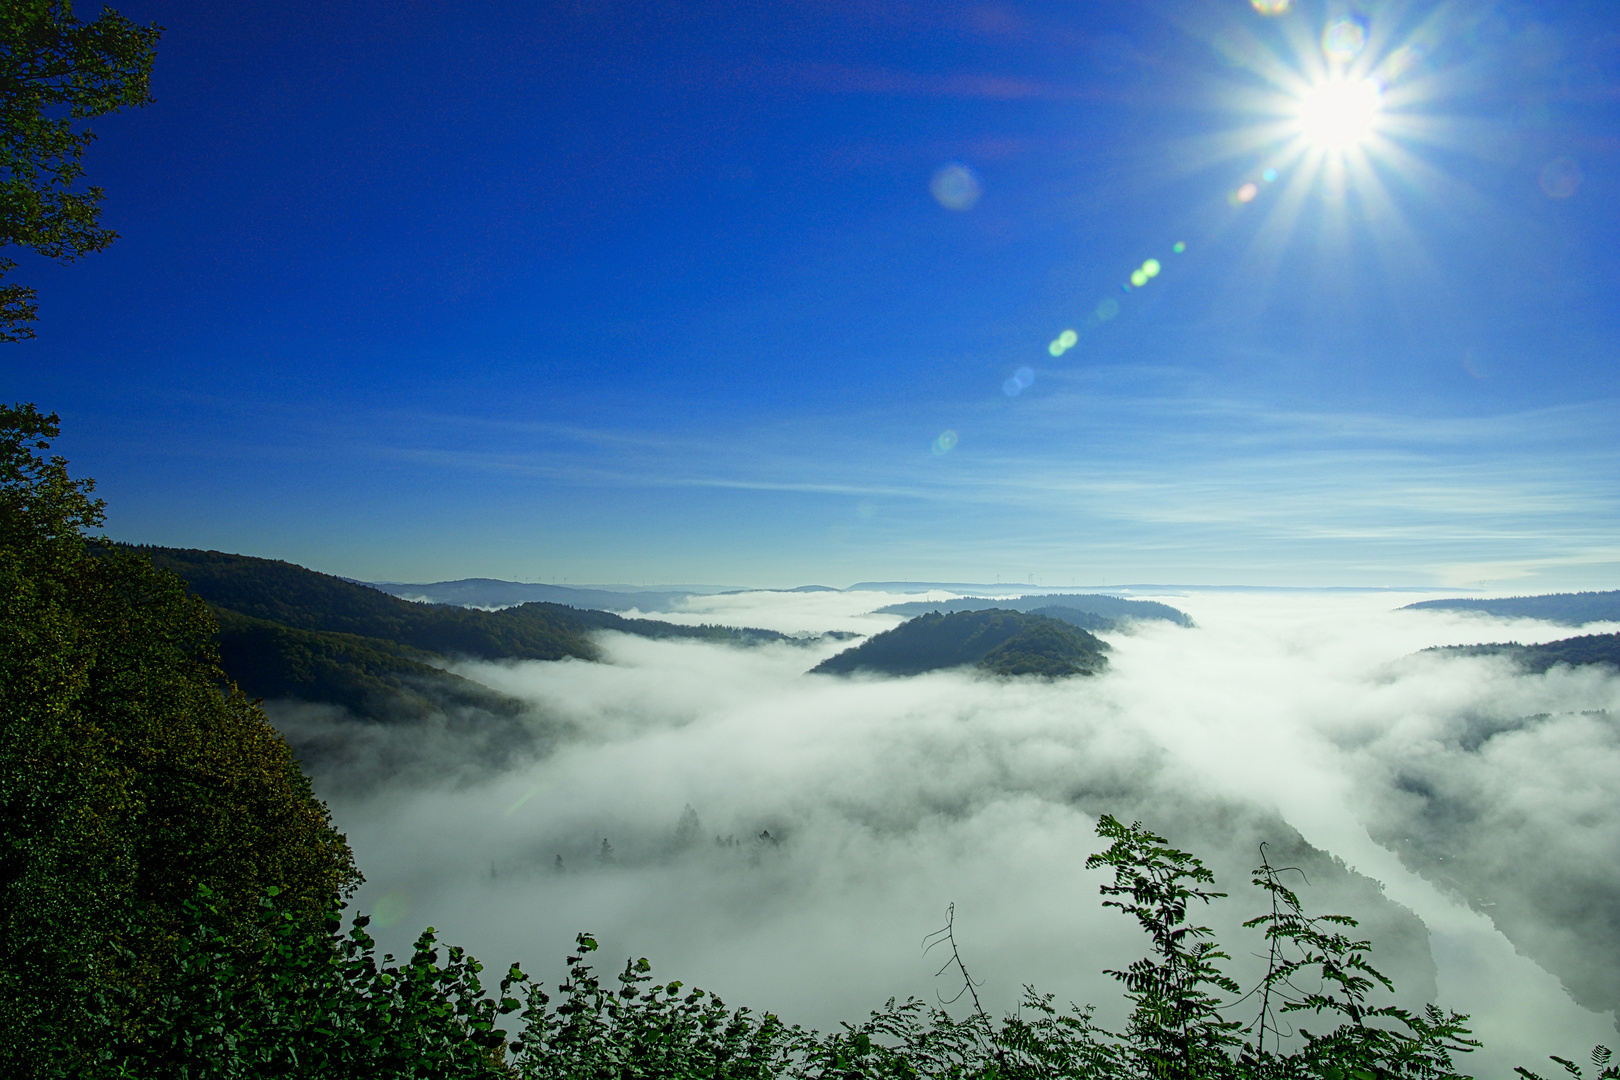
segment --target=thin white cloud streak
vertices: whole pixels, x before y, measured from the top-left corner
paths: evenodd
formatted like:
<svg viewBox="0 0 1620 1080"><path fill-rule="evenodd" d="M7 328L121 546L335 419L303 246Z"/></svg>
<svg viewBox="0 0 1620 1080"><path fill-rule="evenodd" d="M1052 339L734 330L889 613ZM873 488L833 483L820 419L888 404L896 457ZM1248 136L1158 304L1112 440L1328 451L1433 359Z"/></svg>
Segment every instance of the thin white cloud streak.
<svg viewBox="0 0 1620 1080"><path fill-rule="evenodd" d="M605 967L648 954L662 973L822 1027L906 992L929 996L935 985L916 945L954 899L966 955L994 1008L1010 1008L1024 980L1077 1001L1097 1001L1117 1021L1118 990L1097 971L1130 959L1141 945L1117 915L1098 908L1097 875L1083 872L1095 812L1140 816L1207 858L1238 898L1209 914L1244 966L1252 963L1236 924L1256 902L1244 883L1254 843L1282 828L1277 814L1315 843L1379 878L1429 923L1442 1004L1473 1012L1489 1049L1466 1068L1487 1076L1613 1037L1608 1020L1578 1008L1481 916L1409 870L1379 842L1422 823L1393 776L1412 766L1479 820L1476 834L1423 834L1467 857L1490 889L1520 873L1553 891L1582 890L1602 903L1620 896L1620 873L1605 859L1620 818L1604 783L1620 758L1582 710L1620 711L1620 680L1596 670L1519 678L1496 662L1404 659L1427 644L1566 637L1549 624L1390 610L1387 596L1193 594L1180 600L1201 629L1151 624L1114 636L1111 673L1094 680L1004 682L947 673L913 679L850 681L801 674L834 647L753 649L606 637L609 663L463 665L461 672L533 702L537 714L576 732L553 756L483 775L443 786L398 786L333 802L369 877L360 906L410 905L384 937L393 947L426 922L493 965L515 958L547 973L577 929L602 934ZM891 596L828 593L710 596L686 616L804 629L873 625L865 613ZM1351 907L1388 946L1382 958L1410 988L1429 979L1421 941L1403 937L1397 911L1320 876L1307 899L1318 911ZM1461 750L1458 731L1482 717L1502 725L1539 712L1553 719ZM682 852L672 843L684 805L701 815L704 842ZM1499 812L1468 793L1505 791ZM616 849L609 865L595 859L603 836ZM740 837L739 848L715 847L714 833ZM1591 943L1595 957L1620 948L1612 939Z"/></svg>
<svg viewBox="0 0 1620 1080"><path fill-rule="evenodd" d="M1612 402L1471 419L1270 410L1237 401L1201 403L1149 399L1097 401L1093 394L1062 392L1028 403L1016 426L1003 415L977 451L959 451L947 469L926 454L925 440L910 454L892 441L852 435L850 427L891 432L901 425L895 417L821 418L711 438L643 439L540 425L541 445L529 451L502 444L449 451L437 446L372 445L370 453L456 471L489 472L546 481L652 487L696 487L884 497L1008 508L1041 508L1069 495L1104 500L1088 509L1122 520L1156 523L1194 520L1244 524L1353 509L1426 514L1430 519L1493 517L1524 521L1552 514L1579 515L1600 507L1611 518L1618 507L1591 487L1590 478L1611 472L1620 455L1610 444L1587 445L1570 433L1595 430ZM1054 449L1079 416L1091 441L1079 459ZM1026 444L1037 433L1048 452L1001 449L1013 439ZM1164 430L1146 443L1139 437L1147 414ZM523 426L495 425L503 441ZM1102 466L1106 473L1076 472L1083 465ZM828 447L826 455L788 447ZM1113 416L1099 427L1091 413Z"/></svg>
<svg viewBox="0 0 1620 1080"><path fill-rule="evenodd" d="M1506 578L1528 571L1551 587L1611 585L1620 569L1611 557L1620 504L1609 480L1620 466L1607 401L1468 418L1285 409L1207 392L1209 377L1188 369L1090 366L1041 373L1036 389L1019 398L783 418L720 431L689 415L642 428L378 412L316 433L302 420L285 431L301 459L322 454L352 463L350 480L375 499L378 475L392 479L389 506L413 505L450 549L479 544L465 523L487 514L489 501L546 508L511 529L515 545L536 536L533 574L564 564L572 576L601 576L592 561L606 531L690 532L697 512L743 523L747 533L660 546L657 565L638 566L634 573L668 579L735 578L738 565L753 584L835 579L856 563L886 575L973 579L1033 569L1055 579L1249 581L1274 584L1473 583L1502 566ZM458 571L512 576L509 550L480 552L480 563ZM942 458L929 453L929 442L946 426L962 432L961 445ZM857 522L841 519L860 500L879 511ZM675 495L650 507L645 492Z"/></svg>

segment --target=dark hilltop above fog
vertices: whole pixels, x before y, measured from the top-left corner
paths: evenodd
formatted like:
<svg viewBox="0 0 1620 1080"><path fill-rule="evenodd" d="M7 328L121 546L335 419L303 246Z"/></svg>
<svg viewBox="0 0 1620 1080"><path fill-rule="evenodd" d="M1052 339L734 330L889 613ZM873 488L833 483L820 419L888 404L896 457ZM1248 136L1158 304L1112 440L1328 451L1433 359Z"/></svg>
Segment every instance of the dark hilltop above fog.
<svg viewBox="0 0 1620 1080"><path fill-rule="evenodd" d="M996 609L946 614L931 611L821 662L811 673L836 674L867 672L903 676L968 665L1001 675L1031 674L1052 677L1095 674L1105 668L1107 645L1083 629L1043 615Z"/></svg>
<svg viewBox="0 0 1620 1080"><path fill-rule="evenodd" d="M1620 590L1592 592L1564 593L1489 599L1462 598L1429 600L1407 605L1399 610L1446 610L1468 612L1507 618L1533 618L1570 626L1579 626L1594 622L1620 621Z"/></svg>
<svg viewBox="0 0 1620 1080"><path fill-rule="evenodd" d="M1539 674L1559 665L1574 667L1593 665L1606 665L1620 669L1620 634L1587 635L1535 645L1523 645L1516 642L1434 647L1423 651L1458 656L1500 655L1510 658L1527 673Z"/></svg>
<svg viewBox="0 0 1620 1080"><path fill-rule="evenodd" d="M657 639L689 639L741 645L798 640L771 630L717 626L688 626L536 601L496 611L408 601L365 585L281 561L210 551L140 546L157 566L173 571L211 608L220 624L219 647L225 671L249 696L337 704L364 718L379 720L413 719L445 707L462 705L498 710L504 699L488 688L441 670L451 659L595 660L599 652L590 635L601 630Z"/></svg>
<svg viewBox="0 0 1620 1080"><path fill-rule="evenodd" d="M995 609L1043 614L1089 630L1108 630L1127 620L1165 620L1187 628L1194 625L1190 617L1178 609L1156 601L1133 600L1110 595L1055 593L1030 595L1007 599L995 599L969 596L947 601L910 601L888 605L877 609L878 613L912 616L934 611L950 613Z"/></svg>
<svg viewBox="0 0 1620 1080"><path fill-rule="evenodd" d="M1564 625L1579 626L1594 622L1620 621L1620 591L1549 594L1491 599L1442 599L1410 604L1399 610L1443 610L1468 612L1503 618L1532 618ZM1529 645L1511 642L1433 647L1422 651L1457 656L1508 656L1526 673L1541 674L1560 664L1572 667L1603 665L1620 668L1620 634L1594 634Z"/></svg>

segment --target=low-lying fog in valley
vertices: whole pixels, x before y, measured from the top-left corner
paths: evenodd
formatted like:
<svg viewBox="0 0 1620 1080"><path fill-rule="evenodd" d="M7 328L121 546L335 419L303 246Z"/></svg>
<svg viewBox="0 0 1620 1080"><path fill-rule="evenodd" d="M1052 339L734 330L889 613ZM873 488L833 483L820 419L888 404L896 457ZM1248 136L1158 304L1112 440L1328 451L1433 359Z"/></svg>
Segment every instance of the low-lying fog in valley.
<svg viewBox="0 0 1620 1080"><path fill-rule="evenodd" d="M1098 814L1137 819L1208 861L1231 898L1197 914L1220 932L1240 981L1253 983L1262 940L1238 924L1260 911L1248 874L1263 839L1274 861L1304 868L1308 909L1357 915L1408 1005L1430 1000L1471 1014L1487 1048L1461 1066L1484 1077L1612 1041L1620 988L1620 677L1596 668L1518 675L1504 659L1414 655L1429 645L1554 639L1614 629L1394 609L1416 594L1209 592L1158 598L1190 613L1194 630L1155 621L1100 635L1113 646L1105 675L1048 682L947 672L902 679L806 676L809 667L854 642L742 647L604 636L605 662L462 664L457 672L530 704L523 715L384 729L345 721L328 709L271 702L271 714L303 752L368 878L356 901L396 954L427 924L498 970L514 958L553 985L576 931L599 935L598 967L611 974L630 956L649 956L654 972L817 1028L859 1018L891 996L951 997L961 985L933 975L945 958L920 946L956 904L956 937L988 1010L1012 1010L1025 985L1097 1007L1105 1026L1122 1020L1120 988L1100 972L1142 955L1146 943L1126 917L1099 905L1103 872L1084 870ZM820 592L697 596L653 617L812 632L885 630L903 620L870 611L914 595Z"/></svg>

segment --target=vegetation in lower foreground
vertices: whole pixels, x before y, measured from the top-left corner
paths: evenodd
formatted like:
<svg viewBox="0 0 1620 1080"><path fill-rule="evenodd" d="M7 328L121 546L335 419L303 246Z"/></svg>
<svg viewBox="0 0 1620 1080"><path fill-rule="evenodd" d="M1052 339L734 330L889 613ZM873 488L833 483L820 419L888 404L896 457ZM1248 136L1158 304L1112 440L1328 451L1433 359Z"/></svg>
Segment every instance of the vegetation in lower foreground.
<svg viewBox="0 0 1620 1080"><path fill-rule="evenodd" d="M945 939L971 1005L953 1012L914 999L896 1002L826 1035L787 1024L775 1014L732 1008L703 990L655 980L646 959L628 961L615 978L604 981L589 963L597 941L582 933L556 1000L513 964L489 994L476 961L424 931L407 962L377 956L362 916L343 934L335 907L319 933L283 912L273 894L263 906L259 933L246 940L226 927L206 892L187 907L191 920L158 984L157 1007L135 1017L92 1014L84 1030L93 1052L71 1075L90 1077L435 1077L615 1080L688 1077L791 1080L1085 1078L1089 1080L1462 1080L1459 1056L1477 1048L1464 1016L1429 1007L1421 1015L1379 1001L1392 987L1370 962L1368 942L1354 938L1355 919L1306 915L1298 896L1263 856L1253 880L1270 898L1270 909L1245 924L1261 933L1271 961L1262 982L1246 993L1220 970L1227 955L1196 920L1197 907L1221 897L1202 862L1141 827L1104 816L1097 832L1110 845L1087 863L1113 872L1103 902L1134 919L1151 940L1152 952L1114 975L1133 1008L1123 1031L1104 1030L1087 1007L1062 1009L1030 988L1017 1013L997 1020L979 1007L971 976L952 939ZM1590 1054L1597 1080L1615 1080L1606 1047ZM1554 1058L1570 1076L1583 1078L1581 1065ZM1297 1032L1284 1046L1281 1027Z"/></svg>

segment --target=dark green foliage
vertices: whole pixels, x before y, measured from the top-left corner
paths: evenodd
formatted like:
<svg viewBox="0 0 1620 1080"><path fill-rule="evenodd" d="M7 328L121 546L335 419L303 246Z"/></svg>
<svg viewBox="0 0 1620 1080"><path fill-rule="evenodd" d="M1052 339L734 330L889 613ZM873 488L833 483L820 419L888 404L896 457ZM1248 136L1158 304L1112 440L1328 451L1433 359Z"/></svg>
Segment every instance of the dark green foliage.
<svg viewBox="0 0 1620 1080"><path fill-rule="evenodd" d="M1271 897L1271 912L1245 922L1245 927L1264 927L1271 961L1258 993L1261 1000L1256 1045L1244 1048L1243 1062L1260 1066L1264 1075L1304 1075L1343 1080L1353 1077L1403 1077L1415 1080L1456 1080L1452 1054L1468 1052L1481 1044L1469 1038L1466 1015L1442 1012L1431 1003L1422 1017L1393 1005L1375 1005L1368 998L1377 986L1392 991L1394 985L1369 962L1370 943L1344 934L1358 923L1343 915L1306 916L1297 895L1282 882L1287 870L1271 867L1262 848L1262 866L1256 869L1253 881ZM1272 1010L1274 1003L1282 1013L1310 1013L1340 1020L1338 1027L1320 1037L1302 1028L1303 1048L1286 1057L1264 1047L1267 1024L1276 1036ZM1313 977L1315 987L1303 988Z"/></svg>
<svg viewBox="0 0 1620 1080"><path fill-rule="evenodd" d="M1101 651L1108 647L1084 630L1059 620L1037 615L1025 616L1033 621L1001 644L990 650L978 663L979 668L1001 675L1036 675L1050 678L1095 674L1107 664Z"/></svg>
<svg viewBox="0 0 1620 1080"><path fill-rule="evenodd" d="M1592 1066L1597 1072L1595 1080L1620 1080L1620 1066L1611 1063L1612 1055L1611 1049L1600 1044L1593 1049L1589 1059ZM1567 1076L1580 1080L1584 1080L1584 1069L1572 1061L1555 1055L1549 1059L1561 1066ZM1526 1080L1544 1080L1539 1075L1522 1067L1516 1067L1515 1072Z"/></svg>
<svg viewBox="0 0 1620 1080"><path fill-rule="evenodd" d="M560 1005L550 1010L548 996L531 985L522 1018L525 1026L511 1044L516 1074L536 1080L620 1080L627 1077L710 1078L714 1080L757 1080L788 1075L795 1060L814 1037L768 1013L756 1017L747 1009L730 1010L719 998L676 981L663 984L653 982L646 958L627 962L614 988L604 987L585 959L598 945L588 933L576 938L577 952L568 958L569 970Z"/></svg>
<svg viewBox="0 0 1620 1080"><path fill-rule="evenodd" d="M1534 618L1574 626L1603 621L1620 621L1620 590L1595 592L1566 593L1491 599L1443 599L1420 602L1408 605L1400 610L1450 610L1480 613L1502 617Z"/></svg>
<svg viewBox="0 0 1620 1080"><path fill-rule="evenodd" d="M66 262L109 245L117 234L99 225L101 188L75 189L83 176L82 155L95 136L84 121L150 102L149 81L159 27L137 25L106 8L88 25L75 18L69 0L8 0L0 9L0 247L22 247L50 259ZM27 323L36 318L35 290L13 283L0 286L0 341L13 341L34 336ZM14 259L0 258L0 276L17 267Z"/></svg>
<svg viewBox="0 0 1620 1080"><path fill-rule="evenodd" d="M1083 629L1043 616L995 609L948 614L932 613L920 616L821 662L813 671L829 675L865 671L894 675L907 675L971 664L998 674L1035 674L1053 676L1096 673L1106 665L1105 644Z"/></svg>
<svg viewBox="0 0 1620 1080"><path fill-rule="evenodd" d="M1134 917L1153 943L1155 956L1139 960L1125 970L1108 972L1123 983L1134 1006L1127 1037L1134 1066L1147 1076L1174 1078L1220 1076L1230 1072L1229 1049L1239 1043L1240 1023L1223 1017L1221 993L1240 994L1240 987L1220 971L1217 961L1230 958L1213 942L1210 928L1187 922L1190 903L1206 904L1226 895L1203 887L1213 883L1213 875L1196 857L1168 846L1163 838L1105 815L1096 826L1099 836L1112 842L1108 849L1087 859L1087 867L1111 866L1115 881L1102 887L1104 903Z"/></svg>
<svg viewBox="0 0 1620 1080"><path fill-rule="evenodd" d="M1028 612L1065 622L1089 631L1108 631L1118 628L1120 620L1071 607L1058 606L1036 607Z"/></svg>
<svg viewBox="0 0 1620 1080"><path fill-rule="evenodd" d="M377 957L361 916L344 935L335 905L318 925L289 913L272 888L251 934L226 917L207 888L183 908L188 919L140 1008L119 997L103 998L82 1019L95 1053L43 1073L84 1078L386 1077L517 1078L524 1080L768 1080L1055 1080L1461 1080L1452 1056L1476 1047L1460 1016L1429 1008L1422 1017L1369 999L1388 982L1367 962L1368 944L1344 934L1356 921L1342 916L1307 916L1279 870L1263 859L1254 881L1271 896L1271 911L1245 925L1264 928L1271 961L1261 986L1246 995L1218 969L1225 955L1204 927L1189 922L1190 908L1221 897L1200 861L1139 826L1103 817L1097 831L1111 845L1088 863L1113 869L1104 902L1134 917L1152 945L1152 955L1117 973L1135 1007L1124 1033L1099 1028L1089 1008L1059 1011L1050 998L1027 989L1017 1013L999 1021L977 1008L961 1019L918 1000L895 1002L826 1036L787 1025L774 1014L731 1008L702 990L654 980L647 960L627 960L614 985L604 985L587 961L598 942L581 933L557 1004L514 964L491 997L480 982L481 965L454 947L441 949L430 928L419 937L408 963ZM1271 1018L1278 1012L1316 1015L1336 1025L1321 1035L1301 1029L1290 1052L1280 1050ZM1605 1048L1592 1052L1598 1080L1618 1080ZM1584 1080L1580 1066L1554 1057L1575 1080ZM115 950L109 964L136 960ZM134 917L128 936L140 937L140 919Z"/></svg>
<svg viewBox="0 0 1620 1080"><path fill-rule="evenodd" d="M995 599L971 597L939 602L913 601L894 604L877 609L878 613L914 616L936 611L948 613L997 609L1030 613L1046 613L1089 630L1114 628L1123 620L1163 620L1187 627L1194 626L1191 618L1176 608L1156 601L1132 600L1115 596L1094 594L1041 594ZM1063 614L1048 612L1052 608L1063 609Z"/></svg>
<svg viewBox="0 0 1620 1080"><path fill-rule="evenodd" d="M219 651L223 668L247 692L262 698L289 698L340 705L359 716L388 721L422 720L436 712L468 708L503 716L517 716L524 708L523 703L433 665L441 658L376 638L301 630L219 609Z"/></svg>
<svg viewBox="0 0 1620 1080"><path fill-rule="evenodd" d="M71 1058L80 1048L75 1034L89 993L139 992L146 968L160 962L183 903L203 883L215 889L224 912L247 920L267 886L285 886L292 906L312 917L330 897L359 881L350 854L282 740L240 693L221 693L222 675L211 642L214 619L177 579L135 554L115 551L85 535L103 519L90 482L72 480L61 457L40 457L57 433L57 419L24 405L0 409L0 1074L29 1076L45 1056ZM131 901L146 903L151 913L141 940L117 940L115 912ZM115 948L142 958L120 987L105 984L106 959Z"/></svg>
<svg viewBox="0 0 1620 1080"><path fill-rule="evenodd" d="M1620 667L1620 634L1588 635L1541 644L1527 646L1516 643L1502 643L1440 647L1422 650L1458 656L1500 655L1508 657L1528 673L1537 674L1543 673L1560 664L1569 666L1600 665Z"/></svg>
<svg viewBox="0 0 1620 1080"><path fill-rule="evenodd" d="M85 1020L96 1036L94 1058L63 1074L69 1076L201 1080L247 1077L501 1078L513 1075L501 1065L505 1036L496 1026L500 1017L521 1007L507 992L526 981L515 967L501 983L499 1000L487 997L479 978L482 966L457 947L446 948L443 962L431 927L418 936L410 961L397 965L390 954L377 959L363 916L344 935L337 907L329 907L317 927L285 910L272 888L261 910L256 933L244 937L206 889L186 905L187 925L159 976L149 1003L135 1016L112 1001Z"/></svg>

